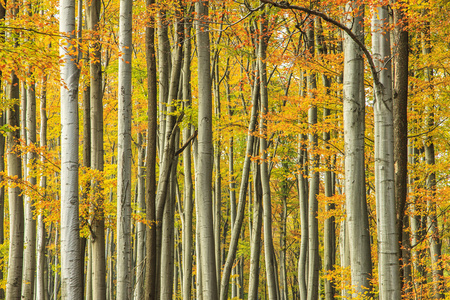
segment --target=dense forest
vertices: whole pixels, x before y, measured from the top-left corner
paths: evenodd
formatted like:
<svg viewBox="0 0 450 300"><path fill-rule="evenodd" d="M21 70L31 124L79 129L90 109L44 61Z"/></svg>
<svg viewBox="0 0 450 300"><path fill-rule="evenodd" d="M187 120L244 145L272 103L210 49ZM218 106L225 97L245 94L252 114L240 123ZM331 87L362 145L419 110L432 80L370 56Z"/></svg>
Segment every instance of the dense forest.
<svg viewBox="0 0 450 300"><path fill-rule="evenodd" d="M102 0L0 0L0 299L87 299L91 300L134 299L327 299L450 299L449 279L450 207L450 2L443 0L317 0L313 1L239 0Z"/></svg>

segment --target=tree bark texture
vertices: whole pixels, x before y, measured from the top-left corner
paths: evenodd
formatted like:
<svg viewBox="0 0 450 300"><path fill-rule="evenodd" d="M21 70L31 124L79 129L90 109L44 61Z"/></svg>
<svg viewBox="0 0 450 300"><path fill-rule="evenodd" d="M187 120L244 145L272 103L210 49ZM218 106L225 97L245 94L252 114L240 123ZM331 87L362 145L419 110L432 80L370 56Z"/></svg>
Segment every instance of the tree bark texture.
<svg viewBox="0 0 450 300"><path fill-rule="evenodd" d="M348 236L350 255L351 283L354 288L353 297L360 295L370 295L372 287L370 282L372 270L370 236L365 185L365 156L364 152L365 124L364 69L364 63L359 46L347 35L344 38L344 76L343 80L344 110L345 169L345 187ZM346 20L346 24L353 24L352 30L360 40L364 41L363 22L364 7L359 5L355 2L347 3L346 10L349 15Z"/></svg>

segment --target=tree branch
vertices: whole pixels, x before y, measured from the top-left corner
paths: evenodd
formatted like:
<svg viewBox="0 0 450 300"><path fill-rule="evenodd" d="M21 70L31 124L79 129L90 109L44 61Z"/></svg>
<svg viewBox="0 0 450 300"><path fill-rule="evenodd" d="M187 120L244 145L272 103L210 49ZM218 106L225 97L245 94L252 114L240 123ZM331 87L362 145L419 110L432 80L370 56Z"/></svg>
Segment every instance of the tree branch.
<svg viewBox="0 0 450 300"><path fill-rule="evenodd" d="M377 71L374 62L370 53L361 40L359 40L357 36L353 33L351 29L346 26L338 21L335 20L322 12L295 5L291 5L286 1L274 2L270 0L261 0L262 3L269 4L276 7L283 9L288 9L300 11L308 14L317 16L321 18L325 21L339 28L345 32L360 48L367 60L369 64L372 74L374 82L377 86L380 84Z"/></svg>

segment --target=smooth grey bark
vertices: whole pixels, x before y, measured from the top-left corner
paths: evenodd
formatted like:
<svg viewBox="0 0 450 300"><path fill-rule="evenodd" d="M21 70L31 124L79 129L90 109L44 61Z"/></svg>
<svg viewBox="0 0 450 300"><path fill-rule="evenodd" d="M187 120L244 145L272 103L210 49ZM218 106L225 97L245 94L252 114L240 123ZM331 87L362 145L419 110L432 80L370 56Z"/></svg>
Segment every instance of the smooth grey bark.
<svg viewBox="0 0 450 300"><path fill-rule="evenodd" d="M43 211L39 211L37 222L38 229L37 230L37 252L36 293L36 298L39 299L45 300L47 295L45 280L46 262L46 235ZM47 77L45 74L42 83L42 91L40 99L40 148L46 148L47 144L47 116L46 111L47 107L46 104L47 98L46 91ZM47 176L43 173L40 179L40 188L45 192L47 185ZM45 164L45 157L41 155L40 161L42 166ZM46 197L46 193L42 196Z"/></svg>
<svg viewBox="0 0 450 300"><path fill-rule="evenodd" d="M146 227L146 253L145 276L145 281L144 300L150 300L156 299L156 277L157 271L156 260L157 256L156 247L156 228L155 224L156 218L156 165L157 143L157 87L155 41L154 39L155 31L153 22L154 18L150 15L149 19L150 25L146 27L145 32L146 59L147 69L148 114L147 135L146 172L146 188L145 192L146 210L146 220L149 224ZM153 0L146 0L147 10L150 10L155 1Z"/></svg>
<svg viewBox="0 0 450 300"><path fill-rule="evenodd" d="M78 145L79 141L78 116L78 88L79 70L76 64L77 63L73 46L75 43L75 9L76 5L74 0L60 0L60 32L64 34L60 42L60 55L63 61L61 68L61 79L64 84L61 87L61 276L62 286L61 295L62 299L83 299L83 291L80 249L79 218L78 177Z"/></svg>
<svg viewBox="0 0 450 300"><path fill-rule="evenodd" d="M287 272L286 267L286 246L287 248L286 239L287 231L286 227L287 219L287 203L289 191L290 189L288 181L286 177L281 184L281 190L282 212L280 212L281 227L280 238L280 249L279 253L280 265L280 299L284 300L288 299ZM288 171L288 167L286 163L287 162L283 162L283 168L285 169L284 173Z"/></svg>
<svg viewBox="0 0 450 300"><path fill-rule="evenodd" d="M216 252L214 242L212 202L212 176L213 156L212 133L212 104L210 68L210 46L208 18L208 1L198 1L195 5L195 9L197 14L196 29L198 61L198 97L199 101L198 110L198 146L196 175L197 179L198 188L197 207L198 224L200 227L200 240L202 251L200 259L202 276L202 296L206 299L217 299L219 295L218 292L215 259Z"/></svg>
<svg viewBox="0 0 450 300"><path fill-rule="evenodd" d="M91 42L90 49L91 56L90 65L90 95L91 141L91 168L98 171L102 172L104 167L103 132L102 78L101 57L101 45L97 37ZM101 191L101 184L97 178L93 178L91 184L91 190L93 197L93 201L90 214L91 218L90 222L91 228L92 258L93 300L102 300L106 299L106 269L105 246L105 227L103 203L104 201ZM97 31L100 16L101 4L100 0L93 0L88 2L87 9L87 22L89 30Z"/></svg>
<svg viewBox="0 0 450 300"><path fill-rule="evenodd" d="M133 289L133 298L137 300L144 299L145 260L146 259L145 252L145 239L146 225L142 222L136 222L136 232L135 247L137 247L136 254L136 263L135 261L136 274L135 285ZM137 144L138 157L137 192L137 206L136 213L141 216L145 211L145 163L144 165L146 148L144 146L144 138L142 133L138 133Z"/></svg>
<svg viewBox="0 0 450 300"><path fill-rule="evenodd" d="M165 128L164 149L160 166L160 172L156 196L156 220L159 222L156 224L157 236L157 267L160 275L157 279L157 286L159 286L159 292L162 298L165 292L165 297L169 297L167 291L173 290L173 272L168 270L174 268L167 265L173 265L173 253L170 257L170 260L166 260L165 253L162 252L161 241L166 238L163 235L163 229L167 220L171 220L172 212L165 213L167 204L171 200L170 189L170 185L171 169L174 162L175 152L175 148L178 142L177 136L178 128L178 124L181 118L175 116L176 102L179 89L182 61L182 45L184 29L181 19L181 11L178 11L176 16L177 20L175 25L176 41L174 62L172 66L169 90L167 104L167 114L165 123L166 129ZM170 278L164 277L169 274ZM162 70L160 71L168 72L168 70ZM166 274L160 273L164 271ZM173 234L170 236L173 238Z"/></svg>
<svg viewBox="0 0 450 300"><path fill-rule="evenodd" d="M159 154L160 160L163 156L163 153L166 146L167 124L166 126L167 116L168 101L170 101L169 95L171 59L170 44L168 34L168 25L169 23L166 18L166 12L164 8L159 10L157 23L158 43L158 66L159 82L158 80L159 88L159 138Z"/></svg>
<svg viewBox="0 0 450 300"><path fill-rule="evenodd" d="M221 165L220 161L221 153L221 145L220 126L217 133L218 137L214 144L214 176L215 180L214 185L213 212L213 219L215 250L216 248L217 254L215 255L216 265L216 277L218 281L216 286L220 287L220 272L222 264L221 261L220 249L221 247L220 242L221 216L222 196L221 189L222 191L221 179ZM217 60L219 59L218 56L215 59L213 66L215 68L214 73L213 87L215 106L215 117L220 120L220 87L219 70Z"/></svg>
<svg viewBox="0 0 450 300"><path fill-rule="evenodd" d="M301 299L307 299L307 278L308 270L307 266L308 248L308 203L308 157L306 135L300 133L299 137L298 148L298 165L297 186L299 205L300 224L301 230L300 250L298 262L298 273L297 271L298 278L299 294ZM306 87L307 85L305 73L301 72L300 77L299 96L305 97L306 93Z"/></svg>
<svg viewBox="0 0 450 300"><path fill-rule="evenodd" d="M83 159L83 166L87 171L91 165L91 130L90 107L90 80L86 80L85 83L82 96L83 108L83 135L82 139L83 143ZM91 243L89 238L83 237L81 240L81 246L85 248L82 251L82 270L84 273L83 287L86 300L92 300L92 284L92 275L91 268L92 264L91 255L89 252L90 244ZM80 194L81 198L81 202L88 203L89 200L91 184L90 179L86 179L85 182L81 182L82 190ZM85 53L85 59L88 64L89 61L89 53ZM88 68L88 79L90 73ZM78 4L82 6L82 3ZM87 259L84 257L87 256Z"/></svg>
<svg viewBox="0 0 450 300"><path fill-rule="evenodd" d="M300 251L298 263L298 280L300 299L307 299L307 268L308 246L308 206L308 181L307 183L308 170L307 165L308 163L306 145L306 136L302 134L299 139L300 139L298 150L299 162L299 172L297 176L297 187L299 202L299 209L301 228L301 232Z"/></svg>
<svg viewBox="0 0 450 300"><path fill-rule="evenodd" d="M117 291L116 298L125 300L131 299L132 293L132 282L131 278L132 264L131 225L131 165L132 161L131 140L132 96L132 89L131 85L132 79L132 8L133 4L131 0L120 0L120 6L119 29L119 50L122 55L119 59L119 72L118 76L119 84L118 89L119 93L118 106L118 154L117 177L117 260L116 264L117 268Z"/></svg>
<svg viewBox="0 0 450 300"><path fill-rule="evenodd" d="M182 257L183 269L182 294L184 299L190 299L191 295L192 269L192 223L193 201L193 188L191 162L191 145L189 144L183 153L184 183L183 195L184 203L184 209L183 218L184 220L182 232ZM191 50L191 36L192 20L188 17L185 21L184 37L185 36L183 57L183 82L182 89L184 102L183 105L184 109L190 108L191 104L191 86L190 82L191 78L190 62ZM192 133L190 121L183 130L183 145L187 142Z"/></svg>
<svg viewBox="0 0 450 300"><path fill-rule="evenodd" d="M371 295L372 286L370 282L372 271L370 236L365 186L365 157L364 153L365 121L364 71L364 63L359 46L346 34L343 41L344 52L344 63L343 92L345 159L345 189L348 236L350 256L351 283L354 288L353 297L365 295ZM353 24L352 31L362 42L364 41L363 20L364 6L360 6L355 2L351 2L346 5L347 16L345 21L347 25Z"/></svg>
<svg viewBox="0 0 450 300"><path fill-rule="evenodd" d="M10 224L9 247L8 270L6 289L6 299L9 300L21 299L22 276L23 262L24 228L24 221L23 200L21 195L22 191L19 187L15 186L12 178L9 181L8 193ZM8 132L6 137L7 167L7 173L10 178L17 177L17 179L22 178L21 161L20 152L14 150L20 145L19 139L20 137L20 110L19 105L15 104L6 111L7 125L15 129ZM11 82L8 86L7 95L9 99L15 99L17 102L19 98L19 80L13 71L11 77Z"/></svg>
<svg viewBox="0 0 450 300"><path fill-rule="evenodd" d="M258 300L258 292L260 269L261 241L262 211L263 213L262 204L262 188L261 183L260 170L256 161L253 164L253 187L254 191L253 212L253 219L251 235L250 262L248 299L253 300Z"/></svg>
<svg viewBox="0 0 450 300"><path fill-rule="evenodd" d="M374 88L375 148L375 185L376 195L378 248L379 256L379 296L381 300L388 299L400 299L400 289L398 252L398 237L396 223L396 210L394 190L393 121L392 73L390 59L391 55L390 48L389 19L387 6L377 8L372 19L372 48L375 68L379 71L379 82L375 81Z"/></svg>
<svg viewBox="0 0 450 300"><path fill-rule="evenodd" d="M268 22L265 16L262 16L260 25L261 35L259 39L258 60L260 79L260 99L261 113L259 126L260 140L260 144L261 162L260 166L261 170L261 177L263 202L264 238L264 245L266 269L266 275L269 299L279 299L277 279L276 260L274 252L272 232L272 220L271 197L268 163L267 146L267 125L268 103L267 80L266 53L268 42Z"/></svg>
<svg viewBox="0 0 450 300"><path fill-rule="evenodd" d="M160 266L161 266L160 274L161 272L160 291L160 299L168 300L173 299L174 275L174 269L175 265L174 256L174 226L175 218L174 220L176 198L175 191L177 182L176 181L176 175L177 157L175 156L171 165L170 172L170 180L164 207L164 212L162 222L161 260ZM175 144L178 144L179 129L173 133L177 136Z"/></svg>
<svg viewBox="0 0 450 300"><path fill-rule="evenodd" d="M34 212L35 200L31 195L31 193L27 193L24 198L25 214L24 254L24 261L22 281L22 298L31 299L34 297L36 262L36 220L34 217ZM27 91L26 95L27 99L26 103L27 107L26 112L26 128L27 134L26 141L27 147L31 148L36 146L36 104L35 83L32 83L27 86ZM35 173L35 168L37 156L35 150L30 150L30 148L26 154L26 164L28 172L28 176L27 180L30 186L35 187L37 183L37 179Z"/></svg>
<svg viewBox="0 0 450 300"><path fill-rule="evenodd" d="M232 229L231 237L228 254L223 268L223 272L221 282L220 295L220 299L223 300L227 299L230 276L234 263L240 234L245 213L245 204L247 195L249 175L250 173L251 159L253 152L253 146L255 139L255 131L257 122L259 93L260 87L259 82L255 79L252 91L252 108L248 131L246 148L239 193L238 205L235 220L231 227Z"/></svg>
<svg viewBox="0 0 450 300"><path fill-rule="evenodd" d="M348 226L348 222L344 219L340 224L339 246L340 256L340 265L343 271L346 268L350 267L350 248L349 241ZM346 288L341 289L341 297L351 298L352 291ZM351 286L351 277L349 281L343 280L345 287ZM346 273L341 272L341 276L344 278Z"/></svg>
<svg viewBox="0 0 450 300"><path fill-rule="evenodd" d="M309 144L308 147L309 159L311 163L310 174L310 183L308 192L308 269L307 300L314 300L319 298L319 273L320 267L318 222L317 218L318 210L318 205L317 196L319 193L319 174L318 169L320 161L320 157L317 153L318 147L318 137L317 133L308 133L308 140ZM307 46L310 56L314 57L315 48L314 45L314 29L312 26L307 32ZM317 87L316 82L316 78L314 73L310 73L307 77L308 92L308 96L312 98L314 97L314 91ZM308 122L310 130L312 130L317 122L317 107L314 105L308 109Z"/></svg>

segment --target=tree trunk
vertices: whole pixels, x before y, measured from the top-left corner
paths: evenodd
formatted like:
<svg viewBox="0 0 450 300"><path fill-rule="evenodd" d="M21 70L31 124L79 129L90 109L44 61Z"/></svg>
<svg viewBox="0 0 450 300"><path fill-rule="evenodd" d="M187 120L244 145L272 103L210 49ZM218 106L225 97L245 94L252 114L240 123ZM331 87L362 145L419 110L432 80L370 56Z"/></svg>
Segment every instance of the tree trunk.
<svg viewBox="0 0 450 300"><path fill-rule="evenodd" d="M199 100L198 113L198 162L196 171L197 183L199 185L198 194L198 221L200 228L200 239L202 250L201 256L202 286L202 296L206 299L217 299L219 295L218 292L215 259L216 254L214 244L212 201L212 167L213 163L212 126L212 103L210 69L210 47L208 17L208 1L200 1L196 3L196 11L198 20L196 25L197 35L198 65L198 96Z"/></svg>
<svg viewBox="0 0 450 300"><path fill-rule="evenodd" d="M146 224L140 221L136 223L136 238L135 247L137 247L136 262L136 275L135 286L133 290L133 298L136 300L144 299L144 294L145 262L145 238ZM137 142L138 146L138 167L137 190L137 209L136 213L141 216L145 211L145 167L144 163L146 150L144 146L144 141L142 133L138 133L138 138Z"/></svg>
<svg viewBox="0 0 450 300"><path fill-rule="evenodd" d="M43 211L39 211L37 223L38 223L37 238L37 270L36 279L37 283L36 288L36 298L39 299L45 300L47 294L45 281L46 255L46 235ZM45 149L47 145L47 119L46 108L46 90L47 78L45 74L42 83L42 88L40 108L40 148ZM47 187L47 177L44 172L40 179L40 187L44 192ZM45 157L41 155L41 164L45 165ZM84 255L80 258L84 261ZM43 197L47 197L45 193Z"/></svg>
<svg viewBox="0 0 450 300"><path fill-rule="evenodd" d="M33 299L35 283L36 259L36 220L34 217L35 200L30 192L26 193L24 198L25 212L25 224L24 247L24 261L22 281L22 298L29 299ZM32 83L27 86L27 99L26 103L27 107L26 112L26 129L27 133L26 144L29 149L26 154L26 164L29 175L27 179L29 186L35 188L37 181L35 174L35 168L37 155L34 149L30 149L36 146L36 105L35 84Z"/></svg>
<svg viewBox="0 0 450 300"><path fill-rule="evenodd" d="M348 236L350 255L351 283L354 288L353 297L360 295L370 296L372 287L370 282L372 270L369 224L365 188L365 157L364 153L365 121L364 70L364 64L360 48L349 36L345 34L344 41L344 77L343 81L344 107L344 130L345 152L345 187ZM355 2L351 2L345 7L349 15L353 14L354 18L348 18L345 24L353 24L352 31L362 41L364 40L363 23L364 6L360 6Z"/></svg>
<svg viewBox="0 0 450 300"><path fill-rule="evenodd" d="M262 190L260 172L259 167L255 161L253 164L253 187L254 191L253 214L253 220L251 236L250 261L249 280L249 285L248 300L258 300L258 292L260 269L261 243L261 236L262 214ZM257 153L253 154L257 156Z"/></svg>
<svg viewBox="0 0 450 300"><path fill-rule="evenodd" d="M398 252L398 237L396 223L396 210L394 190L394 162L393 139L392 86L390 56L390 46L389 19L387 7L383 6L378 8L372 19L372 45L375 67L379 71L378 76L379 80L374 81L374 92L375 96L374 107L375 129L375 182L378 234L379 270L379 296L381 300L388 299L400 299L400 290Z"/></svg>
<svg viewBox="0 0 450 300"><path fill-rule="evenodd" d="M117 177L117 274L117 291L116 298L125 300L131 299L132 283L131 277L132 271L131 224L131 162L132 164L131 137L132 99L131 91L132 75L132 6L133 4L131 0L120 0L120 7L119 38L119 51L123 54L119 59L119 78L118 131L118 154Z"/></svg>
<svg viewBox="0 0 450 300"><path fill-rule="evenodd" d="M78 122L78 86L79 70L76 65L77 61L73 54L75 52L72 45L75 45L75 4L73 0L60 0L60 30L66 37L61 40L60 52L63 62L61 69L61 78L64 84L61 88L61 197L61 269L62 291L61 295L63 299L83 299L83 292L80 250L79 215L78 182L78 145L79 141Z"/></svg>
<svg viewBox="0 0 450 300"><path fill-rule="evenodd" d="M319 238L317 214L318 214L318 205L317 196L319 193L319 172L317 171L320 161L320 157L317 153L318 143L318 137L317 133L308 133L309 148L308 152L309 152L311 164L311 170L308 200L309 204L308 221L308 282L307 300L316 300L319 296L319 272L320 268L319 264L320 260L319 253ZM317 107L314 105L308 109L308 122L311 132L317 122ZM309 97L313 98L316 87L316 81L315 74L311 72L307 77ZM314 57L314 29L310 28L307 32L307 45L310 56Z"/></svg>
<svg viewBox="0 0 450 300"><path fill-rule="evenodd" d="M156 228L155 224L156 218L156 206L155 202L156 192L156 163L157 141L157 88L156 65L156 59L154 35L155 30L153 23L154 20L151 16L149 19L150 25L146 26L145 37L148 90L148 109L147 142L146 165L146 220L148 224L146 227L146 252L145 285L145 300L156 300L156 277L157 272L156 259L157 255L156 248ZM149 11L156 1L153 0L146 0L147 10Z"/></svg>
<svg viewBox="0 0 450 300"><path fill-rule="evenodd" d="M91 58L90 63L90 103L91 107L90 111L91 125L91 168L98 171L103 172L104 165L103 152L103 115L102 92L101 48L98 36L91 41L90 50ZM91 183L93 199L93 203L91 207L91 228L92 258L93 296L93 300L102 300L106 299L106 269L105 246L105 227L103 203L101 183L98 178L93 178ZM93 0L88 2L87 11L87 18L88 28L97 34L101 7L101 2L98 0Z"/></svg>
<svg viewBox="0 0 450 300"><path fill-rule="evenodd" d="M264 243L266 270L266 276L269 295L269 299L279 299L278 291L277 278L276 261L274 253L272 230L272 219L271 196L269 174L268 168L267 141L267 120L266 116L268 112L267 71L266 68L266 51L268 43L268 34L267 30L268 24L267 20L264 15L261 20L261 32L258 54L258 58L260 77L260 95L261 101L260 136L261 170L261 176L264 217Z"/></svg>
<svg viewBox="0 0 450 300"><path fill-rule="evenodd" d="M184 201L184 221L182 233L183 235L182 241L183 273L184 274L182 288L183 299L191 299L192 265L192 225L193 199L192 195L193 189L191 163L191 145L189 144L183 153L184 183L183 197ZM191 47L191 43L190 39L191 35L192 20L189 18L185 20L185 34L183 66L183 87L182 85L184 104L184 109L190 108L191 104L191 87L190 83L191 77L190 65ZM188 124L183 130L183 143L184 145L192 134L191 124Z"/></svg>
<svg viewBox="0 0 450 300"><path fill-rule="evenodd" d="M9 246L8 273L6 287L6 299L9 300L21 299L21 290L23 262L24 228L24 219L23 202L21 194L21 189L15 185L13 180L9 180L8 194L10 223ZM20 112L19 105L15 104L6 111L7 121L7 125L15 129L8 132L6 144L8 176L12 177L16 176L18 180L22 178L20 151L15 151L19 146L20 132L19 128ZM8 88L8 94L9 99L19 99L19 82L17 77L13 71L11 77L11 82Z"/></svg>

